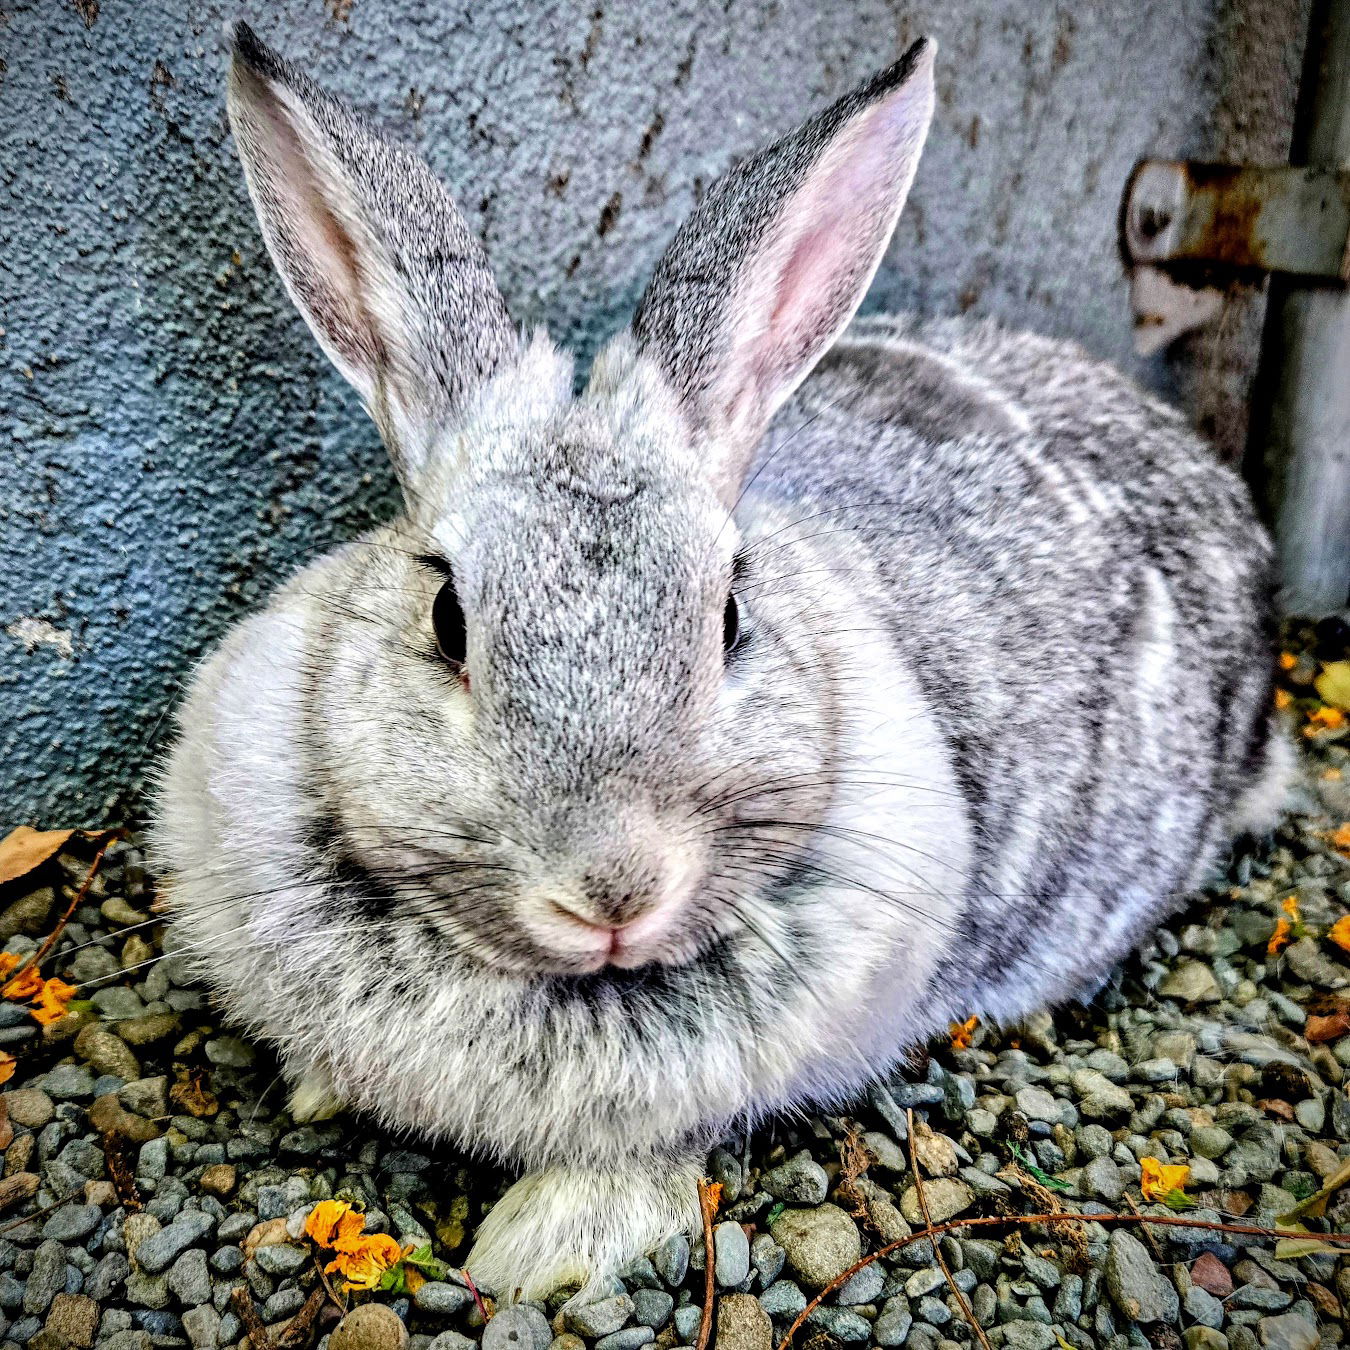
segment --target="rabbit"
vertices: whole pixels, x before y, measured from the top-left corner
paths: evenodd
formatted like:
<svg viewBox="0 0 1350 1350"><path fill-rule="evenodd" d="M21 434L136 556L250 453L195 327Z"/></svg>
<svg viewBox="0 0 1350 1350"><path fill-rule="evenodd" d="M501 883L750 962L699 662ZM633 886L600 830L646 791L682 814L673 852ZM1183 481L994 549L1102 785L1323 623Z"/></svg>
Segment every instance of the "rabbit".
<svg viewBox="0 0 1350 1350"><path fill-rule="evenodd" d="M233 1021L277 1046L298 1120L359 1108L388 1126L446 1139L522 1174L481 1223L466 1268L503 1299L540 1297L569 1284L591 1292L642 1252L699 1223L697 1180L714 1142L777 1111L845 1103L956 1018L1010 1022L1088 990L1203 878L1235 834L1272 823L1291 753L1272 724L1271 548L1241 483L1170 410L1073 346L966 319L854 318L905 203L932 115L935 45L928 40L714 184L668 245L627 329L602 348L579 392L567 354L513 325L478 241L424 162L347 110L241 24L232 30L228 114L267 248L294 303L376 421L403 493L399 518L311 563L228 635L192 679L155 795L152 845L166 881L174 944Z"/></svg>

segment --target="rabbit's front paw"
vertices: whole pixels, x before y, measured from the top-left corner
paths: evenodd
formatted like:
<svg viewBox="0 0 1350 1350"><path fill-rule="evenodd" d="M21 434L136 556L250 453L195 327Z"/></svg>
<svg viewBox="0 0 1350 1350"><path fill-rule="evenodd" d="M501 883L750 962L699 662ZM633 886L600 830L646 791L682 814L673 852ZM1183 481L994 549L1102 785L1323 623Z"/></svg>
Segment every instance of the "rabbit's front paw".
<svg viewBox="0 0 1350 1350"><path fill-rule="evenodd" d="M328 1120L344 1109L347 1103L339 1096L326 1072L317 1068L307 1070L301 1080L292 1090L289 1101L289 1112L296 1123L312 1122Z"/></svg>
<svg viewBox="0 0 1350 1350"><path fill-rule="evenodd" d="M581 1284L579 1299L585 1299L607 1278L675 1233L695 1231L698 1225L697 1166L693 1159L646 1159L609 1169L553 1168L524 1176L496 1203L482 1224L466 1265L472 1277L504 1302L543 1298L563 1285Z"/></svg>

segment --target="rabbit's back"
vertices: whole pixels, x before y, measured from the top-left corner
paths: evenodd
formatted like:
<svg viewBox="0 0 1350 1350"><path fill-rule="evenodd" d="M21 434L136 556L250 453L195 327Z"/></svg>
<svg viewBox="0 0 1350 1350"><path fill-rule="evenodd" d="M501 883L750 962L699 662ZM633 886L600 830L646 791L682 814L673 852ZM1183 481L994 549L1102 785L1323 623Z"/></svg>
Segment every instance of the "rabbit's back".
<svg viewBox="0 0 1350 1350"><path fill-rule="evenodd" d="M975 824L977 850L958 947L935 983L955 1014L972 1005L1013 1014L1088 983L1199 877L1230 834L1238 797L1260 774L1267 751L1270 704L1270 551L1241 483L1173 413L1071 346L975 323L881 318L855 324L778 417L762 450L752 492L793 504L796 537L816 551L861 544L885 580L893 639L915 673L947 740Z"/></svg>

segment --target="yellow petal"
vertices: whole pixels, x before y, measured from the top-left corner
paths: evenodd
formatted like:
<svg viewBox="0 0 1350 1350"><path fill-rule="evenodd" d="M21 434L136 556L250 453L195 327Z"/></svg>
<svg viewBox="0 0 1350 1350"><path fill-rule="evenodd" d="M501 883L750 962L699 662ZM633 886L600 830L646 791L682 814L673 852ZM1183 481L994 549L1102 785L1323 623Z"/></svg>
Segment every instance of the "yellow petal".
<svg viewBox="0 0 1350 1350"><path fill-rule="evenodd" d="M1314 682L1317 693L1323 702L1345 712L1350 712L1350 661L1327 663Z"/></svg>
<svg viewBox="0 0 1350 1350"><path fill-rule="evenodd" d="M1145 1199L1158 1201L1163 1200L1171 1191L1183 1189L1189 1177L1190 1169L1187 1165L1171 1165L1162 1163L1159 1159L1147 1157L1140 1160L1141 1172L1140 1188Z"/></svg>

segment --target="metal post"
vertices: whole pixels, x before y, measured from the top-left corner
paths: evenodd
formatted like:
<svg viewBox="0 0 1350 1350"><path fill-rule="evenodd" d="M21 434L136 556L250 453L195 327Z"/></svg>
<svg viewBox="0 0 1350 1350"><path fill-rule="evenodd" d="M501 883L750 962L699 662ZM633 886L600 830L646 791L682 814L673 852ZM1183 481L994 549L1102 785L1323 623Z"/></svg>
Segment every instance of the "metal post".
<svg viewBox="0 0 1350 1350"><path fill-rule="evenodd" d="M1350 287L1279 278L1273 282L1263 357L1271 400L1262 456L1272 504L1283 579L1281 603L1286 612L1324 615L1350 606ZM1335 167L1350 166L1350 0L1325 0L1314 4L1291 162Z"/></svg>

